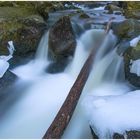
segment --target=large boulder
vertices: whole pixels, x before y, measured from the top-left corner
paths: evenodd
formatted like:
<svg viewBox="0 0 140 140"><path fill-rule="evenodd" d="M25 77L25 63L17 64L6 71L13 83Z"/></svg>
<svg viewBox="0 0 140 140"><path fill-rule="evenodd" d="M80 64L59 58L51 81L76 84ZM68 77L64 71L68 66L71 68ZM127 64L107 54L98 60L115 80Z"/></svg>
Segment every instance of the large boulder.
<svg viewBox="0 0 140 140"><path fill-rule="evenodd" d="M8 52L6 46L8 41L11 40L15 43L14 44L16 50L15 55L18 55L27 53L36 50L38 43L46 27L46 23L44 22L43 18L34 12L30 9L10 7L0 7L0 55L7 54Z"/></svg>
<svg viewBox="0 0 140 140"><path fill-rule="evenodd" d="M16 50L14 53L14 58L13 56L12 61L14 61L13 65L16 66L16 63L18 63L17 58L21 58L28 57L28 54L33 53L35 53L36 50L39 42L43 34L46 29L47 28L46 23L43 18L38 12L35 7L35 4L33 4L30 2L1 2L0 5L0 55L8 55L9 53L7 47L7 42L11 40L12 40Z"/></svg>
<svg viewBox="0 0 140 140"><path fill-rule="evenodd" d="M49 31L49 42L48 40L50 56L56 63L62 62L60 63L64 65L62 66L63 68L66 63L62 63L63 59L64 61L68 60L69 56L73 56L76 46L76 42L75 35L73 31L73 30L69 16L65 16L61 18L51 27L51 29Z"/></svg>

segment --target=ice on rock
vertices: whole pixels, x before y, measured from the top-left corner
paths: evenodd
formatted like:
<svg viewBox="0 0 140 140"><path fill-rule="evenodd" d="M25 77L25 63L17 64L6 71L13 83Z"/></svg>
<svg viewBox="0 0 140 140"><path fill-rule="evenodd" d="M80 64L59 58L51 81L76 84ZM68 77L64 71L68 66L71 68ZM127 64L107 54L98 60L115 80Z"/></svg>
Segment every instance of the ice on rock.
<svg viewBox="0 0 140 140"><path fill-rule="evenodd" d="M140 59L133 61L131 61L132 66L131 64L130 68L130 72L136 74L138 76L140 76Z"/></svg>
<svg viewBox="0 0 140 140"><path fill-rule="evenodd" d="M140 108L139 110L140 104L140 90L132 91L130 93L130 89L124 86L120 85L120 86L121 87L117 86L119 90L113 89L114 87L110 83L110 87L107 88L112 88L112 89L112 90L106 88L105 90L103 86L102 86L97 89L93 90L90 94L91 95L86 96L82 103L85 114L86 114L90 124L95 133L100 137L98 138L112 138L113 135L116 131L116 133L125 134L126 131L135 130L140 130ZM115 90L116 90L116 92L119 92L118 95L115 93L114 95ZM103 93L106 92L111 92L107 94ZM100 96L102 92L103 96Z"/></svg>
<svg viewBox="0 0 140 140"><path fill-rule="evenodd" d="M4 55L1 55L0 58L0 78L2 78L4 74L7 70L9 67L9 63L7 61L11 59L13 56L12 56L14 52L15 48L14 49L13 41L9 41L8 44L9 44L8 48L9 52L9 55L8 56Z"/></svg>
<svg viewBox="0 0 140 140"><path fill-rule="evenodd" d="M140 40L140 34L139 36L135 38L130 41L130 46L132 47L136 47L138 43Z"/></svg>

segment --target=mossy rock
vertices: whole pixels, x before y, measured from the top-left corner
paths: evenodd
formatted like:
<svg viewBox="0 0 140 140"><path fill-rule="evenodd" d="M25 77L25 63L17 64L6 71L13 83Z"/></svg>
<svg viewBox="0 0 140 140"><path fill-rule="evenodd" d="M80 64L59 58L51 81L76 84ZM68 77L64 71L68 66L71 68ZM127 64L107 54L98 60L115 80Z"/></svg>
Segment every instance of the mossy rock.
<svg viewBox="0 0 140 140"><path fill-rule="evenodd" d="M140 33L140 22L137 20L131 19L127 19L127 20L117 23L119 22L117 22L112 23L111 27L113 30L114 34L116 34L120 40L127 39L131 39L139 35Z"/></svg>
<svg viewBox="0 0 140 140"><path fill-rule="evenodd" d="M134 48L131 47L127 49L127 50L124 54L124 64L125 74L125 78L133 85L137 87L140 87L140 76L135 75L137 74L131 73L130 72L130 64L131 60L135 60L140 59L140 41L137 46Z"/></svg>
<svg viewBox="0 0 140 140"><path fill-rule="evenodd" d="M140 19L140 2L138 1L128 1L123 3L126 3L122 5L125 5L123 6L124 10L124 14L127 18L131 18Z"/></svg>
<svg viewBox="0 0 140 140"><path fill-rule="evenodd" d="M3 54L7 54L7 47L6 49L7 43L8 41L12 40L14 43L16 50L15 54L17 55L24 54L28 52L35 51L39 41L46 27L46 24L41 16L36 13L36 11L33 11L30 9L10 7L0 7L0 55Z"/></svg>

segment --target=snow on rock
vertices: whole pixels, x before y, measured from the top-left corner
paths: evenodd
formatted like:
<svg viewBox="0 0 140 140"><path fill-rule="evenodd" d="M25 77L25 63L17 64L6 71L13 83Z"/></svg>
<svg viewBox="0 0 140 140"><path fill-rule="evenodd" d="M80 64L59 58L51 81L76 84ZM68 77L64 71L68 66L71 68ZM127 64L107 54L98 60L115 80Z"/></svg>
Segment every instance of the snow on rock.
<svg viewBox="0 0 140 140"><path fill-rule="evenodd" d="M9 47L8 45L9 55L8 56L4 55L1 55L0 58L0 77L1 79L9 67L9 63L7 61L11 59L13 56L12 56L14 52L15 48L14 49L13 41L9 41L8 43Z"/></svg>
<svg viewBox="0 0 140 140"><path fill-rule="evenodd" d="M8 44L9 44L8 48L10 55L14 55L13 54L15 50L13 43L13 41L9 41Z"/></svg>
<svg viewBox="0 0 140 140"><path fill-rule="evenodd" d="M104 10L105 8L105 6L99 6L101 7L93 8L93 10Z"/></svg>
<svg viewBox="0 0 140 140"><path fill-rule="evenodd" d="M112 137L114 133L125 134L125 131L136 130L140 130L140 108L139 110L140 104L140 90L132 91L130 92L128 88L122 85L118 86L118 91L117 91L111 83L109 87L108 85L108 89L101 86L97 89L93 90L90 94L91 95L86 96L82 103L85 112L89 121L89 123L96 134L100 138L112 138ZM116 93L119 91L118 96ZM110 87L112 90L109 89ZM96 95L99 94L99 96ZM100 95L103 94L103 96Z"/></svg>
<svg viewBox="0 0 140 140"><path fill-rule="evenodd" d="M135 38L130 41L130 46L132 47L136 47L138 43L140 40L140 34L139 36Z"/></svg>
<svg viewBox="0 0 140 140"><path fill-rule="evenodd" d="M132 66L131 64L130 68L130 72L136 74L138 76L140 76L140 59L133 61L131 61Z"/></svg>

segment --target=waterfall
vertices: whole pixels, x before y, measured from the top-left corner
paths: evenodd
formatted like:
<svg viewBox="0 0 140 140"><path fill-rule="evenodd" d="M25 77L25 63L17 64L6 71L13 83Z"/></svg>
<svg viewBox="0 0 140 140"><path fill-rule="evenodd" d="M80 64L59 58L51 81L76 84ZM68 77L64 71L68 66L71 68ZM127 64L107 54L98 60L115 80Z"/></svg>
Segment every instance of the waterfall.
<svg viewBox="0 0 140 140"><path fill-rule="evenodd" d="M41 39L41 40L38 47L35 57L35 59L30 61L30 62L22 66L20 66L12 70L11 71L19 77L25 80L34 80L34 79L39 77L39 75L43 74L45 70L45 69L49 63L48 56L48 37L49 31L45 32L45 33Z"/></svg>
<svg viewBox="0 0 140 140"><path fill-rule="evenodd" d="M46 31L42 38L41 39L41 40L37 49L36 56L35 54L35 59L36 61L40 60L44 61L48 61L48 41L49 31Z"/></svg>
<svg viewBox="0 0 140 140"><path fill-rule="evenodd" d="M31 85L26 91L21 98L17 100L14 104L7 112L3 120L0 120L0 138L41 138L45 133L47 129L50 125L61 106L68 94L76 78L89 54L94 45L99 38L103 36L104 30L96 29L92 29L85 32L77 41L77 45L74 57L70 64L67 67L65 71L58 74L49 74L45 72L45 68L46 68L49 62L47 58L48 52L48 32L43 36L39 45L36 55L35 59L30 61L28 64L15 68L12 72L19 76L21 80L31 81ZM116 49L112 48L115 46L116 40L111 31L99 49L95 57L95 61L93 65L92 70L75 111L71 120L62 138L91 138L91 134L88 122L81 106L81 102L86 95L97 86L99 86L106 79L117 80L117 76L119 73L122 60L120 57L116 57ZM114 72L110 76L107 74L109 70ZM114 68L113 63L117 64Z"/></svg>

